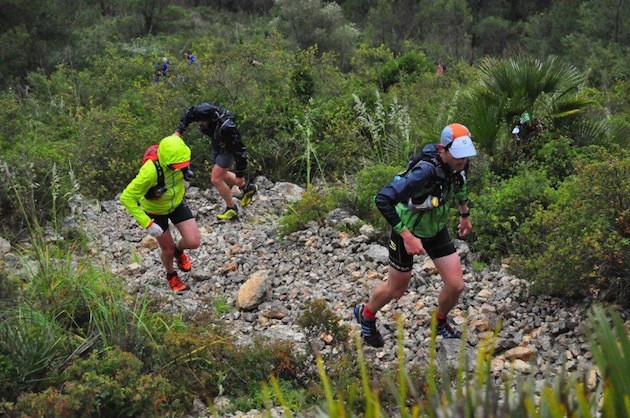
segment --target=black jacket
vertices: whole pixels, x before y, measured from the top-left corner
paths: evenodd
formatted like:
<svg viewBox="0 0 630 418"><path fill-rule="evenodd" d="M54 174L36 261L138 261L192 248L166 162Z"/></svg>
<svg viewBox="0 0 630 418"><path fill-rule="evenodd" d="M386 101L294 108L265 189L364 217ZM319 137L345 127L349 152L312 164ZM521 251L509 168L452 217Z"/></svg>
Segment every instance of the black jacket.
<svg viewBox="0 0 630 418"><path fill-rule="evenodd" d="M234 115L228 110L220 107L214 104L206 103L202 103L199 105L190 107L183 115L176 130L181 133L185 131L190 123L207 120L211 122L208 127L201 127L202 134L209 136L212 142L213 151L219 153L225 150L234 156L235 160L235 174L239 177L243 176L247 168L247 159L246 148L241 138L241 136L234 121Z"/></svg>

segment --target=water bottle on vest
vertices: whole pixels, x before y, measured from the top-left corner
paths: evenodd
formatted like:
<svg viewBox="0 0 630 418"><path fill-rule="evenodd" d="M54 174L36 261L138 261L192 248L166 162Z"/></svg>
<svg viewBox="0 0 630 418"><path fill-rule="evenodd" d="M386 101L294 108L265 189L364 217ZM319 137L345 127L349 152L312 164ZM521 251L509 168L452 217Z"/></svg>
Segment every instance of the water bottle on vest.
<svg viewBox="0 0 630 418"><path fill-rule="evenodd" d="M419 211L423 212L431 210L438 207L440 203L438 197L430 195L428 195L423 201L419 202L414 198L409 198L408 205L409 209L413 211Z"/></svg>

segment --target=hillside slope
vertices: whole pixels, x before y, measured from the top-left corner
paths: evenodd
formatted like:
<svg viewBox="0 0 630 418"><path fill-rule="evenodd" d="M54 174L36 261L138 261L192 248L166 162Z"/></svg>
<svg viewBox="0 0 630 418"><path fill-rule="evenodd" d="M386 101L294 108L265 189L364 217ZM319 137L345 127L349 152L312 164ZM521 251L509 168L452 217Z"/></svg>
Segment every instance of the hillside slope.
<svg viewBox="0 0 630 418"><path fill-rule="evenodd" d="M277 234L277 222L287 204L299 198L302 188L289 183L272 183L259 176L260 191L251 205L241 210L240 220L232 222L218 222L215 217L222 209L222 201L214 189L202 190L193 187L188 191L187 200L196 215L203 241L200 248L189 253L193 263L193 270L180 276L191 288L183 294L174 294L167 286L157 250L149 248L153 240L139 227L118 201L109 201L83 206L76 218L94 239L91 250L95 259L126 279L130 294L147 294L157 299L160 309L188 316L212 312L220 317L236 340L245 344L256 336L291 340L305 349L314 345L324 348L324 341L309 341L297 322L306 301L324 299L329 308L354 329L359 329L352 317L353 305L366 301L372 289L387 276L387 249L371 237L373 228L365 224L358 235L342 232L338 226L359 221L337 209L331 212L324 225L314 225L281 239ZM586 332L588 302L570 305L556 298L527 296L525 282L509 274L504 267L497 271L472 269L470 251L463 241L456 242L464 267L466 291L452 314L455 323L462 324L467 311L470 322L468 341L471 352L501 322L502 327L497 340L498 348L492 366L497 378L513 368L542 382L548 372L554 375L560 372L563 358L569 371L587 369L591 365ZM406 358L409 364L421 365L426 361L430 331L430 315L435 307L441 282L429 258L417 257L412 283L405 297L386 306L379 315L379 325L386 341L384 349L365 348L366 358L378 369L394 368L396 359L395 340L396 314L403 316ZM240 310L234 307L238 289L253 275L264 278L268 286L262 300L250 310ZM218 299L232 306L227 312L219 313L215 308ZM439 349L448 351L451 346L441 343Z"/></svg>

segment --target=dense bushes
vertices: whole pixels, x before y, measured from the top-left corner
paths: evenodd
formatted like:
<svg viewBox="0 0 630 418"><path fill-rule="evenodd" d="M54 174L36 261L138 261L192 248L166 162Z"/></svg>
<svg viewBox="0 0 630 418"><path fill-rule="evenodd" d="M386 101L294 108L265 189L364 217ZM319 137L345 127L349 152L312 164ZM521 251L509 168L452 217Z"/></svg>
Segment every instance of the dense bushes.
<svg viewBox="0 0 630 418"><path fill-rule="evenodd" d="M305 228L310 222L322 223L326 218L329 211L333 209L333 202L330 201L329 194L310 186L303 194L300 200L287 206L286 213L280 221L280 234L285 235Z"/></svg>
<svg viewBox="0 0 630 418"><path fill-rule="evenodd" d="M143 363L131 354L117 348L113 348L100 353L95 353L87 358L78 361L67 368L59 379L63 383L59 388L51 387L40 393L27 393L19 398L16 407L24 413L36 416L132 416L147 415L152 416L182 413L186 410L181 401L173 396L176 392L176 385L161 376L151 373L143 373Z"/></svg>
<svg viewBox="0 0 630 418"><path fill-rule="evenodd" d="M583 296L594 290L604 293L607 297L627 304L630 299L630 245L630 190L627 185L630 174L630 161L628 151L618 148L608 150L600 149L589 158L577 163L576 174L562 183L556 192L550 194L551 199L548 207L540 207L515 231L516 241L514 268L516 272L534 280L536 290L567 296Z"/></svg>
<svg viewBox="0 0 630 418"><path fill-rule="evenodd" d="M475 251L486 261L511 255L514 272L533 281L533 291L565 296L584 296L593 293L626 303L630 285L627 279L629 254L627 249L630 236L628 226L628 193L627 182L630 177L628 153L616 146L610 152L601 148L575 149L567 138L560 137L546 142L532 143L526 155L529 161L514 165L512 177L501 181L494 177L482 178L486 186L476 190L472 197L474 234L472 244Z"/></svg>
<svg viewBox="0 0 630 418"><path fill-rule="evenodd" d="M515 245L515 233L518 227L532 216L538 208L546 206L549 200L548 195L551 191L546 172L528 169L526 165L520 165L523 169L519 175L484 188L478 196L473 196L474 208L474 218L473 225L475 234L474 247L487 261L511 253Z"/></svg>
<svg viewBox="0 0 630 418"><path fill-rule="evenodd" d="M381 189L393 179L394 175L402 170L402 167L396 167L379 165L363 168L356 176L356 207L360 216L369 221L383 231L389 226L374 204L374 198Z"/></svg>

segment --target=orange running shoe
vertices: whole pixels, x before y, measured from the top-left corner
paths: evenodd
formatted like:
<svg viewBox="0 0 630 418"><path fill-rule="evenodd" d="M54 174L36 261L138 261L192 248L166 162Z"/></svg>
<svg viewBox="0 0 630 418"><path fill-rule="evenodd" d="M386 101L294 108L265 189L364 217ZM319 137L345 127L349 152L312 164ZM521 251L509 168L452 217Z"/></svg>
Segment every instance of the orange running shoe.
<svg viewBox="0 0 630 418"><path fill-rule="evenodd" d="M188 286L180 280L177 274L175 272L175 274L169 277L168 273L167 275L167 279L169 283L169 285L174 292L180 292L184 291L188 289Z"/></svg>
<svg viewBox="0 0 630 418"><path fill-rule="evenodd" d="M188 256L182 251L180 255L175 255L175 259L178 266L181 271L187 272L191 270L191 262Z"/></svg>

